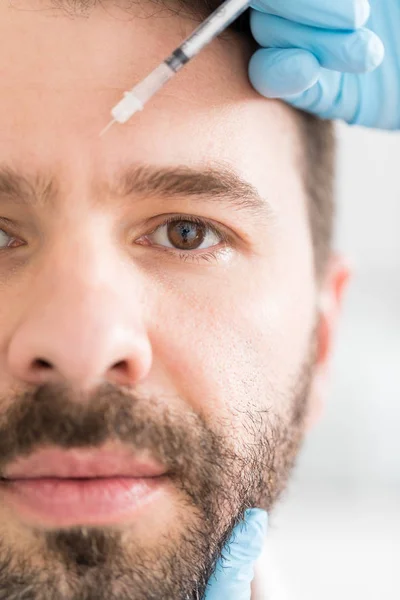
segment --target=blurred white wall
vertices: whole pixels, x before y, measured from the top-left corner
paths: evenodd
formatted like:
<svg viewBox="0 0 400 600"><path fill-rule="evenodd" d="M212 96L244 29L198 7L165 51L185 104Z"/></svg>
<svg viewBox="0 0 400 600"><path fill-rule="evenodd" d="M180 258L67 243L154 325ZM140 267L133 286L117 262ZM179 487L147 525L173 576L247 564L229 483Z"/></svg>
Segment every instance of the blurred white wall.
<svg viewBox="0 0 400 600"><path fill-rule="evenodd" d="M305 479L342 481L353 487L375 483L379 485L400 487L400 379L399 375L400 361L400 134L377 132L343 126L337 129L339 143L337 196L338 206L337 238L336 247L350 259L354 272L345 300L342 318L339 328L331 377L331 391L322 421L308 441L301 463L301 476Z"/></svg>
<svg viewBox="0 0 400 600"><path fill-rule="evenodd" d="M337 197L339 214L336 247L348 257L354 269L353 278L345 300L331 373L331 390L322 420L308 438L286 497L272 516L269 536L271 553L293 600L377 600L398 600L400 596L400 579L398 575L398 558L400 554L400 201L400 134L377 132L340 125L337 130L339 143Z"/></svg>

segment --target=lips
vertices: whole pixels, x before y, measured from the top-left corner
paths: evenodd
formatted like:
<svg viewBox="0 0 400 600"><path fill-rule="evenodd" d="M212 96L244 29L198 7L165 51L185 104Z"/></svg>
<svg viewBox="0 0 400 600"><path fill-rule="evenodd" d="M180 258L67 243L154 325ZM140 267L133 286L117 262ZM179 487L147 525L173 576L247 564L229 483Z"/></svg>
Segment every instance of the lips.
<svg viewBox="0 0 400 600"><path fill-rule="evenodd" d="M115 477L146 478L162 476L166 473L165 467L146 454L135 454L124 448L113 449L109 448L101 450L87 450L75 449L66 451L47 448L39 451L27 457L17 459L0 474L2 478L14 480L19 479L54 478L70 479L75 478L106 478Z"/></svg>

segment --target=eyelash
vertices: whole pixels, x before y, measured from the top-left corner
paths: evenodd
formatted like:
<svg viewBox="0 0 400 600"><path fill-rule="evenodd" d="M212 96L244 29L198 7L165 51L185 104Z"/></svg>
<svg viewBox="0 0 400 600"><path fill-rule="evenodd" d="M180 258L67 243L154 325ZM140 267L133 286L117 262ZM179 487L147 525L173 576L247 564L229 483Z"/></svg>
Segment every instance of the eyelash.
<svg viewBox="0 0 400 600"><path fill-rule="evenodd" d="M212 222L207 219L185 214L176 214L165 219L150 232L146 236L151 235L161 227L166 226L172 223L182 221L187 221L204 227L221 239L220 244L214 246L212 250L204 251L200 255L196 250L186 251L159 246L157 247L160 251L165 252L185 262L189 260L198 262L203 261L209 262L216 259L219 252L229 244L231 243L229 236ZM11 238L15 237L10 227L2 223L2 219L0 219L0 231L2 231ZM7 251L14 249L11 245L0 249L0 254Z"/></svg>
<svg viewBox="0 0 400 600"><path fill-rule="evenodd" d="M205 227L221 239L220 245L212 247L215 249L199 254L195 254L196 250L186 251L159 246L160 251L165 252L186 262L188 260L197 262L204 261L209 262L216 259L220 251L230 243L230 238L226 233L212 222L207 219L185 214L176 214L164 219L162 223L158 224L151 232L145 235L151 235L161 227L180 221L186 221Z"/></svg>

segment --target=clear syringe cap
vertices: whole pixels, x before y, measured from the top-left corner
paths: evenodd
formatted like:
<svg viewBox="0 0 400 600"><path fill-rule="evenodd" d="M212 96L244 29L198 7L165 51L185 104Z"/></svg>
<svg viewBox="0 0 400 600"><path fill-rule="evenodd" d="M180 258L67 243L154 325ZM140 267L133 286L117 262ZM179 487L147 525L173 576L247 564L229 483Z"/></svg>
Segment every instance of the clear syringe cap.
<svg viewBox="0 0 400 600"><path fill-rule="evenodd" d="M138 111L143 110L143 105L141 101L134 95L133 91L124 92L124 96L122 100L116 105L115 105L111 111L111 113L115 121L122 124L127 122L131 117L134 114Z"/></svg>
<svg viewBox="0 0 400 600"><path fill-rule="evenodd" d="M165 63L161 63L157 68L152 71L149 75L134 87L131 91L125 92L123 98L111 111L114 120L120 123L124 123L128 121L132 115L138 111L143 110L145 103L174 75L174 71Z"/></svg>

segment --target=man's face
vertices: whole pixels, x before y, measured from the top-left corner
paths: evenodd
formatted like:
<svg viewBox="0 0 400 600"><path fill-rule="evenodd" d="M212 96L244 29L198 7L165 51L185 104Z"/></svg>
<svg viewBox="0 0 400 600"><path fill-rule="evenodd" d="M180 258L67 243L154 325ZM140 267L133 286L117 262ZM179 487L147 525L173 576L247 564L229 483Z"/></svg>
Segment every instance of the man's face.
<svg viewBox="0 0 400 600"><path fill-rule="evenodd" d="M153 5L137 7L129 12L97 6L87 18L72 18L41 3L16 2L14 7L1 3L0 14L2 92L0 96L0 161L4 177L18 174L30 181L19 192L7 181L0 180L0 474L39 451L119 450L161 465L165 477L151 483L156 491L129 502L126 512L114 515L112 507L101 517L58 507L57 514L47 493L40 508L28 509L6 482L0 484L0 586L12 600L33 599L192 599L201 595L225 540L248 506L270 508L284 485L304 430L303 420L316 360L317 295L305 194L298 160L301 148L292 114L283 105L260 98L251 88L245 75L249 52L239 39L215 41L124 126L116 125L102 138L98 137L118 99L166 57L197 24ZM240 178L246 182L234 190Z"/></svg>

